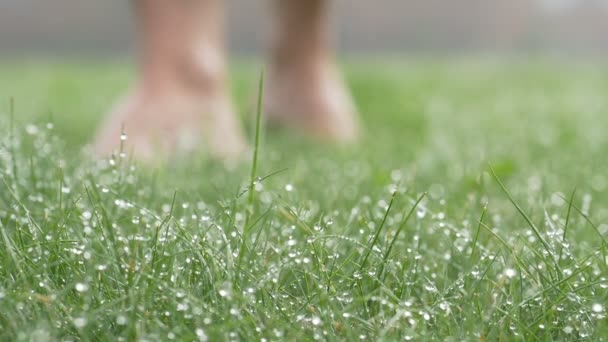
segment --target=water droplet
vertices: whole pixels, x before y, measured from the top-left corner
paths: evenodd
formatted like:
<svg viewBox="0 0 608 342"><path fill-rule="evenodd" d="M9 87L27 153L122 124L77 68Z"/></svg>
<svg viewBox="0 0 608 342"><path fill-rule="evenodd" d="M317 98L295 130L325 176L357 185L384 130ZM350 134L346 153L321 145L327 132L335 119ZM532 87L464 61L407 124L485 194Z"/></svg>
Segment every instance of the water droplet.
<svg viewBox="0 0 608 342"><path fill-rule="evenodd" d="M295 246L297 244L297 240L293 239L289 239L287 242L287 245L290 246Z"/></svg>
<svg viewBox="0 0 608 342"><path fill-rule="evenodd" d="M31 125L27 125L26 128L25 127L27 133L31 135L36 135L39 131L38 127L34 125L30 124Z"/></svg>
<svg viewBox="0 0 608 342"><path fill-rule="evenodd" d="M92 216L91 212L89 211L84 211L82 214L82 218L86 220L90 219Z"/></svg>
<svg viewBox="0 0 608 342"><path fill-rule="evenodd" d="M78 317L73 320L73 323L76 328L82 328L86 326L87 324L87 319L83 317Z"/></svg>
<svg viewBox="0 0 608 342"><path fill-rule="evenodd" d="M197 334L198 339L200 342L204 342L208 341L208 336L207 336L202 328L198 328L195 330L196 336Z"/></svg>
<svg viewBox="0 0 608 342"><path fill-rule="evenodd" d="M515 277L517 273L516 272L514 269L509 268L504 271L504 275L509 278L511 278Z"/></svg>
<svg viewBox="0 0 608 342"><path fill-rule="evenodd" d="M84 292L88 291L89 288L88 284L84 283L76 283L75 288L78 292Z"/></svg>
<svg viewBox="0 0 608 342"><path fill-rule="evenodd" d="M563 329L563 332L567 334L571 334L574 330L573 327L569 326L565 326Z"/></svg>
<svg viewBox="0 0 608 342"><path fill-rule="evenodd" d="M596 313L602 313L604 310L603 305L599 303L594 303L592 306L592 311L594 311Z"/></svg>
<svg viewBox="0 0 608 342"><path fill-rule="evenodd" d="M317 316L313 316L311 319L311 323L316 326L320 325L322 323L321 319Z"/></svg>
<svg viewBox="0 0 608 342"><path fill-rule="evenodd" d="M416 214L419 219L421 219L425 217L426 215L426 209L422 208L419 208L416 210Z"/></svg>
<svg viewBox="0 0 608 342"><path fill-rule="evenodd" d="M285 190L288 192L292 192L294 190L294 186L291 184L286 184L285 186Z"/></svg>
<svg viewBox="0 0 608 342"><path fill-rule="evenodd" d="M124 132L120 135L120 140L122 141L126 141L128 139L128 135Z"/></svg>
<svg viewBox="0 0 608 342"><path fill-rule="evenodd" d="M123 325L123 326L127 324L127 317L123 315L119 315L116 319L116 323L119 325Z"/></svg>

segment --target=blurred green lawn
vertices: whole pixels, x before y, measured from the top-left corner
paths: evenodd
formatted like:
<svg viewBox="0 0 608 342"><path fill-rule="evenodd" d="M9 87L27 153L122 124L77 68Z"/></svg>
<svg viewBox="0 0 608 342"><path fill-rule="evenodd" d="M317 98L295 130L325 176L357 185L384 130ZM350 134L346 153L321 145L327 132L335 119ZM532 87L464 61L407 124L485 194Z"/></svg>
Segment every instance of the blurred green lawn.
<svg viewBox="0 0 608 342"><path fill-rule="evenodd" d="M380 172L404 167L415 172L418 180L443 184L450 187L463 185L462 180L474 181L490 162L505 176L517 176L521 186L532 176L542 177L548 191L570 191L575 187L602 190L603 180L607 159L604 155L606 143L608 68L596 65L539 61L532 62L468 61L426 62L393 60L352 61L344 67L348 81L360 110L364 128L364 138L352 148L333 147L281 132L268 132L265 136L264 154L286 167L296 161L333 158L335 154L344 154L346 159L364 163L373 170ZM76 151L90 141L97 125L105 114L127 90L132 76L131 70L122 63L0 63L0 109L7 114L9 97L15 100L16 120L21 123L53 121L69 152ZM256 84L260 67L253 63L233 63L232 86L239 113L248 132L252 131Z"/></svg>
<svg viewBox="0 0 608 342"><path fill-rule="evenodd" d="M295 226L281 206L314 213L304 221L310 226L331 220L324 231L362 242L377 228L390 197L389 189L398 184L403 194L394 212L404 214L421 192L429 193L423 203L432 215L419 212L399 238L394 268L413 260L412 253L420 253L423 277L400 281L395 268L395 281L387 289L407 288L412 298L419 298L412 309L419 325L404 322L409 336L464 339L522 336L544 339L607 336L601 319L587 320L592 303L606 304L607 292L594 289L604 283L608 274L605 239L608 232L608 66L558 61L453 60L425 62L414 60L354 60L343 66L362 116L364 135L359 143L345 147L323 144L284 131L263 132L258 176L285 169L267 180L258 195L263 204L279 203L270 214L269 246L288 237L278 227ZM0 114L8 118L9 97L14 99L16 126L23 133L23 124L52 122L63 146L52 157L76 165L83 159L78 152L90 139L103 115L127 88L133 75L127 65L108 63L5 63L0 64ZM121 193L126 198L153 211L169 205L177 188L179 203L220 203L233 197L247 180L249 165L228 172L202 154L198 159L179 161L165 169L139 173L143 195L134 190ZM328 304L317 297L315 288L297 290L298 277L286 278L284 288L267 288L268 293L278 296L289 292L286 316L296 317L298 304L316 306L324 319L341 316L341 310L362 319L340 323L353 329L347 333L329 325L324 328L347 339L364 334L376 338L393 316L377 308L363 292L352 304ZM250 132L259 67L253 62L233 63L232 88L245 127ZM567 234L569 257L553 270L530 226L491 176L490 164L520 206L558 251L566 221L570 224ZM505 286L500 275L509 267L520 266L516 254L541 278L540 290L522 278L521 287ZM488 279L473 297L451 293L450 284L457 284L475 266L486 270ZM484 259L468 259L484 205L488 204L486 223L510 245L510 250L483 229L479 241ZM255 332L246 324L238 328L225 322L228 330L216 325L207 334L224 339L231 328L243 337L267 336L267 331ZM282 259L279 243L252 267L252 279L269 271L265 267ZM359 279L355 272L361 251L345 246L344 279ZM535 290L543 294L537 317L532 309L516 306ZM261 306L251 310L266 310L269 328L290 330L279 314ZM563 284L561 274L579 270L583 259L592 261L592 267ZM312 283L323 284L326 269L316 264L309 272ZM21 317L36 322L51 319L34 307ZM286 336L310 338L318 329L314 320L302 332ZM210 214L227 227L234 223L223 216L219 205ZM557 287L569 293L568 297L543 297ZM82 173L66 171L66 179L78 184ZM150 320L147 330L161 333L165 327ZM449 302L454 319L442 314L445 301ZM574 204L584 215L565 202L576 188ZM557 276L546 281L541 263ZM227 274L216 274L215 284L220 287ZM382 234L379 244L384 251L390 240ZM372 293L391 302L394 298L383 292ZM218 316L228 308L210 305ZM387 336L404 338L400 331L389 331ZM430 312L434 318L428 323L421 312ZM432 282L440 292L423 290ZM294 230L293 238L303 242L304 236ZM32 212L42 211L41 204L32 204ZM396 217L386 228L394 233ZM26 151L17 157L27 165ZM0 280L0 290L13 286ZM501 255L494 264L489 261L497 252ZM587 287L583 293L572 290L578 286ZM94 336L80 330L81 339ZM362 285L374 289L373 279ZM454 247L463 238L463 250ZM79 305L71 296L65 302ZM335 245L321 245L331 252ZM106 333L120 335L120 328ZM338 282L332 285L350 292ZM8 227L11 221L6 216L3 222ZM236 210L244 213L240 203ZM102 292L90 295L104 297Z"/></svg>

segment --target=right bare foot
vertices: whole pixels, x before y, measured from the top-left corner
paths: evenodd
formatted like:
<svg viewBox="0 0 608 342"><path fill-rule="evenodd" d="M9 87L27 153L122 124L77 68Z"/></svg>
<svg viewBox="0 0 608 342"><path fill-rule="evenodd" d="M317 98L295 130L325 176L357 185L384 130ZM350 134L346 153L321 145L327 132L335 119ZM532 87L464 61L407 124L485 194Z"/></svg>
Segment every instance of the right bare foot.
<svg viewBox="0 0 608 342"><path fill-rule="evenodd" d="M271 62L267 84L265 108L269 121L280 125L293 127L319 138L337 142L353 142L359 134L357 111L347 88L336 68L329 47L328 0L275 0L276 19L275 34L271 55Z"/></svg>
<svg viewBox="0 0 608 342"><path fill-rule="evenodd" d="M265 100L265 110L269 123L293 128L324 140L345 143L355 141L359 133L357 111L347 88L335 67L329 59L317 60L312 57L301 62L297 61L292 65L273 65L270 70L266 87Z"/></svg>

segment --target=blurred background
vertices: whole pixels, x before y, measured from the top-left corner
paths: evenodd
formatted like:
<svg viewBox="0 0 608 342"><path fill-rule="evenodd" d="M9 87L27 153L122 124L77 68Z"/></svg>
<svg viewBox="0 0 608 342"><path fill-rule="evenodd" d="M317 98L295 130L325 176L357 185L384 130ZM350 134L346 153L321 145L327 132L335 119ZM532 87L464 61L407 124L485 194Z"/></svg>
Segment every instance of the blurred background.
<svg viewBox="0 0 608 342"><path fill-rule="evenodd" d="M454 0L334 0L334 8L336 41L342 52L354 55L385 54L389 53L474 54L490 53L601 56L608 53L608 0ZM127 0L0 0L0 57L53 55L60 56L126 56L132 49L133 36L131 14ZM238 55L253 55L263 49L270 16L269 7L258 0L229 0L227 15L228 36L232 52Z"/></svg>

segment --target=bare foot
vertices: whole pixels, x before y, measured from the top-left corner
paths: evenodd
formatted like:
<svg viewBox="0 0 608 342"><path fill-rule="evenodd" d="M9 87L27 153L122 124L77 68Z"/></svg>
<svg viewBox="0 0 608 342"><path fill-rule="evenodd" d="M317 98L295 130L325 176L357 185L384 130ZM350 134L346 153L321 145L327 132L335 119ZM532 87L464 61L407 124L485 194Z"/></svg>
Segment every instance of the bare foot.
<svg viewBox="0 0 608 342"><path fill-rule="evenodd" d="M246 144L228 98L224 96L197 96L185 94L165 94L155 97L147 95L140 91L135 91L124 100L110 115L98 133L94 146L96 154L105 155L117 152L122 144L124 151L141 160L151 161L155 159L165 159L189 153L202 147L214 156L224 159L236 159L246 150ZM123 129L128 138L121 140Z"/></svg>
<svg viewBox="0 0 608 342"><path fill-rule="evenodd" d="M308 61L299 65L281 65L277 62L269 69L265 94L265 113L270 124L276 124L297 129L317 137L337 142L351 142L357 138L359 129L357 119L357 111L347 88L333 64L328 61L315 62L309 59Z"/></svg>
<svg viewBox="0 0 608 342"><path fill-rule="evenodd" d="M266 90L265 109L270 122L292 127L321 138L338 142L350 142L358 136L358 127L356 110L350 95L333 62L329 38L329 0L275 0L275 33L271 49L271 62Z"/></svg>
<svg viewBox="0 0 608 342"><path fill-rule="evenodd" d="M132 153L135 158L149 161L171 158L202 147L216 157L234 159L245 150L246 146L230 102L225 74L224 53L221 25L221 2L216 0L192 1L144 0L134 2L140 41L139 68L135 89L110 115L98 133L94 146L98 154L107 154L117 151L122 144L125 152ZM122 129L128 134L128 139L120 141Z"/></svg>

